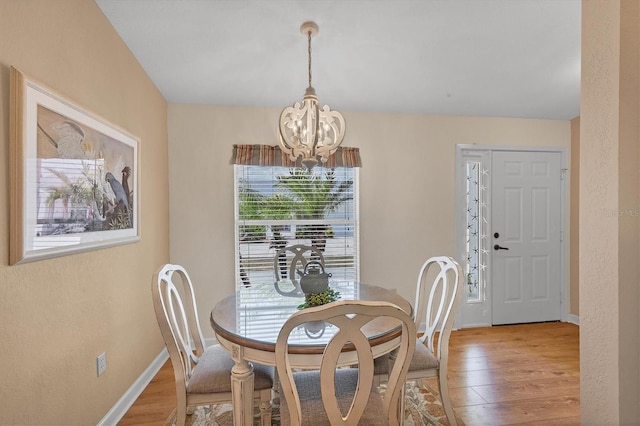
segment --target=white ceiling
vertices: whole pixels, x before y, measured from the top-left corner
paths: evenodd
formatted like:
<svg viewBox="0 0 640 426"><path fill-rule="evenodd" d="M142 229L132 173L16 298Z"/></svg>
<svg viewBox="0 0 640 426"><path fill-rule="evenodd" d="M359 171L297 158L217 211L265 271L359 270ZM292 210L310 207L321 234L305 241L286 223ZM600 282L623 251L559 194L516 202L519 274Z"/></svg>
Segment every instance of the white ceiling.
<svg viewBox="0 0 640 426"><path fill-rule="evenodd" d="M336 110L564 119L571 119L579 115L581 0L206 0L95 0L150 77L169 102L282 108L300 100L307 85L307 40L298 29L304 21L313 20L320 26L319 34L312 39L312 81L322 105L327 104Z"/></svg>

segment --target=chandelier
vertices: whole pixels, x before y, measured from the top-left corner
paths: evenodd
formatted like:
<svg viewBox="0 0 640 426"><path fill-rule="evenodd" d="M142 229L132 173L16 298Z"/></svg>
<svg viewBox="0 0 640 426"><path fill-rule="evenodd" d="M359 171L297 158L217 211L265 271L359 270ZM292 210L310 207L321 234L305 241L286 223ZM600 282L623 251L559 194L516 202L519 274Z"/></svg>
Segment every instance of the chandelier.
<svg viewBox="0 0 640 426"><path fill-rule="evenodd" d="M318 157L323 164L327 161L330 155L335 152L343 140L345 131L345 120L339 112L333 111L326 105L320 110L318 106L318 98L311 83L312 78L311 67L311 38L319 32L319 26L313 22L304 22L300 28L301 33L307 37L308 43L308 79L309 83L301 104L297 102L291 107L286 107L281 113L279 123L279 140L282 150L287 153L292 161L296 161L298 157L302 157L301 163L310 170L318 163Z"/></svg>

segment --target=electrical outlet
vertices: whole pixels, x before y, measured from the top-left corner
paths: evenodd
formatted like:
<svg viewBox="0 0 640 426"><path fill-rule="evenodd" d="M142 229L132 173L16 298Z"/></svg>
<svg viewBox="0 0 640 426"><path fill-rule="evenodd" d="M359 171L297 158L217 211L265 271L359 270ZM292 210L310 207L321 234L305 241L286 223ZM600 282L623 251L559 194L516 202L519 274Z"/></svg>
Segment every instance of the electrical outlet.
<svg viewBox="0 0 640 426"><path fill-rule="evenodd" d="M99 376L103 374L107 368L106 353L103 352L103 353L98 356L97 359L97 376Z"/></svg>

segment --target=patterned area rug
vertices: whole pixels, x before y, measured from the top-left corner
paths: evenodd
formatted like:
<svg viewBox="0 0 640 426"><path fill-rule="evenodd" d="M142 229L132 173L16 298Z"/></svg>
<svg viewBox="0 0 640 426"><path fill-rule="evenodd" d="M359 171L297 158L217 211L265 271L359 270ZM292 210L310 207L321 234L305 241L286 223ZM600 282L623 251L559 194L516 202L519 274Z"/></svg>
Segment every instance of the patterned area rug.
<svg viewBox="0 0 640 426"><path fill-rule="evenodd" d="M438 397L438 393L424 382L420 381L407 382L405 412L405 426L448 426L449 422L446 418L443 408ZM229 426L233 425L232 416L232 408L231 404L214 405L197 407L192 415L187 418L186 426ZM272 412L272 426L280 425L278 400L273 401ZM165 426L176 426L175 410L167 421ZM256 414L255 426L260 424L259 412ZM457 424L464 425L459 418ZM384 391L384 384L379 390Z"/></svg>

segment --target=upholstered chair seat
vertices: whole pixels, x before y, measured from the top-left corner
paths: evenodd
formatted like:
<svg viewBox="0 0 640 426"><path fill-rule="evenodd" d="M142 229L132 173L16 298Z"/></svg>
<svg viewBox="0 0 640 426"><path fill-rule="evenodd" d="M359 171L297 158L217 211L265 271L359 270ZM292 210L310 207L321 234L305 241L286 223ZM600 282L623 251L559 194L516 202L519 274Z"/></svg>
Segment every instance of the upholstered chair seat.
<svg viewBox="0 0 640 426"><path fill-rule="evenodd" d="M420 339L416 339L416 347L413 356L409 365L408 376L413 372L428 370L435 370L439 368L440 364L434 355L425 345ZM392 354L388 354L376 359L374 366L374 373L376 376L388 374L388 368L389 362L392 362Z"/></svg>
<svg viewBox="0 0 640 426"><path fill-rule="evenodd" d="M229 353L224 348L219 345L215 345L206 348L192 372L191 377L187 385L186 390L188 394L231 393L231 382L230 378L231 370L234 366L234 362ZM273 386L274 368L260 364L254 364L254 389L258 390L269 389Z"/></svg>
<svg viewBox="0 0 640 426"><path fill-rule="evenodd" d="M318 397L321 393L320 375L318 371L303 371L294 373L293 377L296 384L301 406L302 418L301 425L327 426L331 424L325 411L323 401ZM358 370L353 368L336 369L336 396L342 413L346 413L353 399L358 381ZM383 400L376 388L372 388L365 411L358 424L364 426L388 425L387 419L383 409ZM285 399L281 399L281 426L291 426L289 410Z"/></svg>

